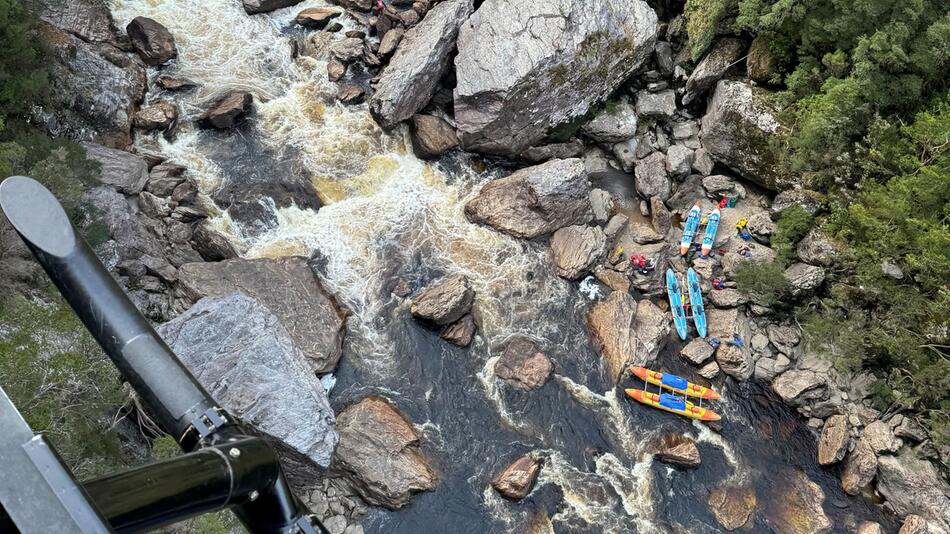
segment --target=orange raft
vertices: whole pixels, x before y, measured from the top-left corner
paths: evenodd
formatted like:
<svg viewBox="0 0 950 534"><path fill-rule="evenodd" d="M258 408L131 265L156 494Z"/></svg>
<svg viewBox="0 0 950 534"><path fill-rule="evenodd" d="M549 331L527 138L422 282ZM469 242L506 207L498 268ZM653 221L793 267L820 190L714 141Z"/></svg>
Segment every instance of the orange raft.
<svg viewBox="0 0 950 534"><path fill-rule="evenodd" d="M666 411L686 417L703 421L718 421L722 418L716 413L704 408L698 407L680 398L667 394L657 394L635 389L625 389L625 393L632 398L642 403L658 409Z"/></svg>
<svg viewBox="0 0 950 534"><path fill-rule="evenodd" d="M668 389L674 392L692 397L710 400L720 399L720 395L710 388L689 382L678 376L667 373L663 373L637 366L631 366L628 370L635 376L651 384Z"/></svg>

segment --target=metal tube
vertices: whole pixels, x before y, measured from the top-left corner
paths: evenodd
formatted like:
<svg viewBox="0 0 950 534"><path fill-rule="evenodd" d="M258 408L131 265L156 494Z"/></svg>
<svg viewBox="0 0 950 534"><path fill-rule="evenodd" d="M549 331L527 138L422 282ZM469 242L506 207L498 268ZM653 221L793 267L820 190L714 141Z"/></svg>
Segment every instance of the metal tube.
<svg viewBox="0 0 950 534"><path fill-rule="evenodd" d="M192 421L215 406L214 401L177 358L138 311L82 238L76 232L58 201L46 188L29 177L12 177L0 183L0 204L7 217L64 297L106 353L142 398L163 429L177 438L184 434Z"/></svg>

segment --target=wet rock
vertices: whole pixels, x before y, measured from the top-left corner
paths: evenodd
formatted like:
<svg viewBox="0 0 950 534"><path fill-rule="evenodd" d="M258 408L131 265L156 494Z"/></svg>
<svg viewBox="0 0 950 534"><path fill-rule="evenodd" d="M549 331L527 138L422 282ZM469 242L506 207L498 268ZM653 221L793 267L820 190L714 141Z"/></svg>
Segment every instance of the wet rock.
<svg viewBox="0 0 950 534"><path fill-rule="evenodd" d="M795 470L781 478L785 486L783 497L768 518L769 523L775 531L785 534L823 534L831 531L832 527L831 521L824 512L822 505L825 499L824 491L816 483L812 481L801 470Z"/></svg>
<svg viewBox="0 0 950 534"><path fill-rule="evenodd" d="M82 143L87 159L94 161L100 166L100 172L97 178L100 183L107 185L126 195L136 195L141 192L149 178L147 162L142 157L120 150L109 148L93 143Z"/></svg>
<svg viewBox="0 0 950 534"><path fill-rule="evenodd" d="M243 6L247 14L251 15L269 12L272 11L295 5L301 2L303 0L242 0Z"/></svg>
<svg viewBox="0 0 950 534"><path fill-rule="evenodd" d="M465 206L465 213L472 222L486 224L498 230L517 237L529 239L550 233L562 227L590 222L592 216L589 198L590 190L586 169L580 159L550 160L539 165L522 169L509 176L491 181L482 188L478 195Z"/></svg>
<svg viewBox="0 0 950 534"><path fill-rule="evenodd" d="M634 108L627 100L623 98L616 105L603 110L581 128L581 132L595 142L613 144L633 138L637 133L637 114Z"/></svg>
<svg viewBox="0 0 950 534"><path fill-rule="evenodd" d="M616 384L624 371L628 358L637 350L637 340L634 327L637 316L637 303L629 293L614 291L603 300L593 305L587 315L587 326L602 357L602 366L608 384L612 386Z"/></svg>
<svg viewBox="0 0 950 534"><path fill-rule="evenodd" d="M950 488L931 462L918 458L911 449L905 448L898 456L883 455L879 458L877 491L886 499L888 504L899 517L909 514L916 514L927 520L937 531L950 532Z"/></svg>
<svg viewBox="0 0 950 534"><path fill-rule="evenodd" d="M340 472L367 503L394 510L405 506L417 492L433 490L438 482L438 475L419 447L421 437L410 420L388 401L379 397L368 397L346 407L337 417L337 427L340 437L339 444L334 455L333 470Z"/></svg>
<svg viewBox="0 0 950 534"><path fill-rule="evenodd" d="M347 65L334 57L327 62L327 68L328 80L332 82L338 82L346 75Z"/></svg>
<svg viewBox="0 0 950 534"><path fill-rule="evenodd" d="M750 488L735 486L718 486L709 493L708 504L714 516L721 526L729 531L738 529L747 523L757 503L756 495Z"/></svg>
<svg viewBox="0 0 950 534"><path fill-rule="evenodd" d="M650 197L650 209L652 216L652 225L655 231L660 234L665 236L669 231L671 227L671 215L663 200L659 196Z"/></svg>
<svg viewBox="0 0 950 534"><path fill-rule="evenodd" d="M810 265L803 263L795 263L786 269L784 275L789 287L790 292L792 296L800 296L809 294L821 286L825 279L825 270L821 267Z"/></svg>
<svg viewBox="0 0 950 534"><path fill-rule="evenodd" d="M410 125L410 131L413 150L417 157L424 159L435 158L460 145L454 128L441 118L429 115L418 114L413 116Z"/></svg>
<svg viewBox="0 0 950 534"><path fill-rule="evenodd" d="M242 294L231 294L226 296L201 299L185 313L173 320L158 327L159 334L199 381L227 411L284 444L297 454L322 467L328 466L338 439L334 426L334 416L323 387L312 371L305 356L294 344L294 340L277 315L257 300Z"/></svg>
<svg viewBox="0 0 950 534"><path fill-rule="evenodd" d="M701 365L712 357L715 350L705 339L699 338L693 338L681 351L680 355L695 365Z"/></svg>
<svg viewBox="0 0 950 534"><path fill-rule="evenodd" d="M763 96L746 83L724 80L719 82L713 95L709 100L706 113L702 120L702 130L701 139L704 147L715 160L728 166L747 179L772 190L784 189L794 185L796 178L782 174L776 146L774 140L783 138L787 131L779 122Z"/></svg>
<svg viewBox="0 0 950 534"><path fill-rule="evenodd" d="M613 198L607 191L600 189L592 189L590 195L590 200L594 223L603 224L607 222L615 208L615 204Z"/></svg>
<svg viewBox="0 0 950 534"><path fill-rule="evenodd" d="M797 244L797 252L800 259L804 262L809 264L830 267L840 259L844 248L833 240L819 228L814 228Z"/></svg>
<svg viewBox="0 0 950 534"><path fill-rule="evenodd" d="M178 118L178 108L173 102L161 101L143 108L135 114L134 121L134 125L147 131L166 129L176 122Z"/></svg>
<svg viewBox="0 0 950 534"><path fill-rule="evenodd" d="M454 344L460 347L466 347L470 345L474 337L477 328L474 318L471 314L467 314L460 319L446 328L441 335L441 338Z"/></svg>
<svg viewBox="0 0 950 534"><path fill-rule="evenodd" d="M700 148L694 152L694 157L692 165L693 170L703 176L707 176L712 173L714 166L714 162L708 151L704 148Z"/></svg>
<svg viewBox="0 0 950 534"><path fill-rule="evenodd" d="M570 226L556 231L552 237L550 243L551 256L556 271L559 276L569 279L576 279L590 271L593 266L602 260L606 252L606 237L604 233L599 227L579 226Z"/></svg>
<svg viewBox="0 0 950 534"><path fill-rule="evenodd" d="M463 145L469 150L515 155L542 139L551 128L587 113L593 105L607 97L636 70L653 51L657 30L657 16L646 3L639 0L620 3L598 0L581 5L570 0L556 0L549 2L510 2L503 0L486 0L463 25L459 33L456 67L458 82L455 92L455 112Z"/></svg>
<svg viewBox="0 0 950 534"><path fill-rule="evenodd" d="M800 339L800 335L799 330L795 327L791 326L769 325L767 328L767 333L770 341L777 349L786 354L791 354L795 346L799 345Z"/></svg>
<svg viewBox="0 0 950 534"><path fill-rule="evenodd" d="M92 141L106 146L123 148L131 144L130 130L133 114L144 97L146 86L146 74L142 65L108 44L94 45L47 24L39 23L37 38L50 52L48 63L51 103L56 112L42 118L45 128L57 135L67 135L76 140Z"/></svg>
<svg viewBox="0 0 950 534"><path fill-rule="evenodd" d="M537 146L532 146L521 153L521 157L526 160L533 163L540 163L552 159L559 159L576 158L582 156L584 151L584 144L579 140L575 139L571 141L562 143L555 143Z"/></svg>
<svg viewBox="0 0 950 534"><path fill-rule="evenodd" d="M638 193L644 198L648 199L655 196L663 200L669 199L671 194L671 182L667 174L666 165L666 156L660 152L656 152L637 162L635 169L636 182L635 183Z"/></svg>
<svg viewBox="0 0 950 534"><path fill-rule="evenodd" d="M684 106L689 104L698 97L702 95L721 79L728 69L741 58L747 44L739 39L729 38L723 38L717 42L701 61L697 65L687 80L682 102Z"/></svg>
<svg viewBox="0 0 950 534"><path fill-rule="evenodd" d="M718 347L715 353L716 360L721 370L728 375L739 380L745 380L751 377L754 372L755 363L749 351L740 348L733 345L729 345L723 344Z"/></svg>
<svg viewBox="0 0 950 534"><path fill-rule="evenodd" d="M669 175L675 178L680 179L685 178L690 172L692 165L693 155L693 151L684 145L676 144L669 147L666 157L666 170Z"/></svg>
<svg viewBox="0 0 950 534"><path fill-rule="evenodd" d="M850 495L856 495L869 486L877 473L878 461L873 448L867 440L859 439L855 448L848 456L841 472L841 485L843 490Z"/></svg>
<svg viewBox="0 0 950 534"><path fill-rule="evenodd" d="M325 28L331 20L341 15L343 11L338 9L323 7L317 7L313 8L308 8L303 10L296 16L295 21L297 24L308 28L319 29Z"/></svg>
<svg viewBox="0 0 950 534"><path fill-rule="evenodd" d="M647 365L653 362L665 345L670 333L670 322L668 314L650 300L643 300L637 306L635 327L636 346L635 357L632 363L639 366Z"/></svg>
<svg viewBox="0 0 950 534"><path fill-rule="evenodd" d="M828 387L826 379L814 371L806 370L789 370L776 378L772 385L774 391L788 404L795 406L800 406L808 402L827 398L828 392Z"/></svg>
<svg viewBox="0 0 950 534"><path fill-rule="evenodd" d="M198 121L199 127L207 129L229 129L235 127L251 111L253 104L253 96L249 93L241 91L234 91L225 95L215 102L213 106L200 116Z"/></svg>
<svg viewBox="0 0 950 534"><path fill-rule="evenodd" d="M168 91L181 91L191 89L197 87L197 84L188 79L164 75L157 78L156 83L161 89Z"/></svg>
<svg viewBox="0 0 950 534"><path fill-rule="evenodd" d="M126 30L133 47L146 65L153 66L158 66L178 57L178 53L174 38L168 29L153 19L139 16L135 18L127 25Z"/></svg>
<svg viewBox="0 0 950 534"><path fill-rule="evenodd" d="M337 92L336 97L341 103L350 105L362 103L365 97L366 92L362 87L356 84L341 84Z"/></svg>
<svg viewBox="0 0 950 534"><path fill-rule="evenodd" d="M516 337L507 342L494 368L495 375L507 381L516 387L525 391L540 388L546 383L553 371L553 365L551 361L532 340L522 337Z"/></svg>
<svg viewBox="0 0 950 534"><path fill-rule="evenodd" d="M412 299L410 311L416 318L432 322L438 325L447 325L453 323L461 318L470 311L474 302L475 294L467 277L463 275L454 275L445 278L429 286Z"/></svg>
<svg viewBox="0 0 950 534"><path fill-rule="evenodd" d="M248 260L236 258L212 263L188 263L179 268L176 294L187 306L206 296L222 296L237 292L241 292L257 300L271 311L288 331L296 346L306 355L309 366L316 373L333 372L340 358L345 331L346 314L323 286L302 257Z"/></svg>
<svg viewBox="0 0 950 534"><path fill-rule="evenodd" d="M449 57L454 48L459 26L473 12L472 0L446 0L435 6L427 15L424 20L406 32L388 65L383 72L370 103L370 111L376 121L385 128L394 128L398 123L410 118L429 103L439 86L439 82L448 68Z"/></svg>
<svg viewBox="0 0 950 534"><path fill-rule="evenodd" d="M600 267L594 269L594 275L597 279L599 281L608 287L613 291L629 292L631 285L630 279L623 273L611 269Z"/></svg>
<svg viewBox="0 0 950 534"><path fill-rule="evenodd" d="M491 482L492 487L500 494L508 500L519 501L527 496L533 488L543 464L543 460L527 454L518 458L494 478Z"/></svg>
<svg viewBox="0 0 950 534"><path fill-rule="evenodd" d="M846 417L842 415L833 415L826 420L822 429L819 440L818 449L818 463L821 465L832 465L842 460L847 452L850 440L850 429Z"/></svg>
<svg viewBox="0 0 950 534"><path fill-rule="evenodd" d="M827 200L823 194L809 190L796 188L782 191L775 196L771 208L772 214L778 214L792 206L799 206L813 216L825 207Z"/></svg>
<svg viewBox="0 0 950 534"><path fill-rule="evenodd" d="M700 453L695 441L687 436L675 434L665 434L658 442L654 443L651 449L656 460L668 464L680 467L689 468L699 466L701 462Z"/></svg>

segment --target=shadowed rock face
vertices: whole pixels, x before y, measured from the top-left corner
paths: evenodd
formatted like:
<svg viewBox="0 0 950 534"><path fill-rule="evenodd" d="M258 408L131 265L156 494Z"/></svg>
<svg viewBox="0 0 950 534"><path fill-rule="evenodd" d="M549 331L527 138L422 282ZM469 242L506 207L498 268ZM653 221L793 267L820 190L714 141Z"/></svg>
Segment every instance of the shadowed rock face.
<svg viewBox="0 0 950 534"><path fill-rule="evenodd" d="M338 416L336 424L341 438L334 459L333 469L343 474L366 501L374 505L395 509L405 506L416 492L433 490L438 482L438 476L428 460L418 448L420 437L410 421L397 409L382 397L368 397L345 408Z"/></svg>
<svg viewBox="0 0 950 534"><path fill-rule="evenodd" d="M756 497L751 488L732 486L721 486L713 489L708 498L708 504L716 519L725 530L734 531L747 523L757 503Z"/></svg>
<svg viewBox="0 0 950 534"><path fill-rule="evenodd" d="M472 222L486 224L498 230L520 238L534 238L573 224L586 224L593 217L590 201L590 184L583 163L580 159L550 160L543 164L519 170L509 176L492 181L485 185L476 197L465 206L465 213Z"/></svg>
<svg viewBox="0 0 950 534"><path fill-rule="evenodd" d="M491 486L504 497L510 500L521 500L529 494L535 483L544 461L527 454L517 459L491 481Z"/></svg>
<svg viewBox="0 0 950 534"><path fill-rule="evenodd" d="M178 53L174 38L167 28L156 21L146 17L137 17L128 24L126 29L133 47L147 65L154 66L161 65L177 57Z"/></svg>
<svg viewBox="0 0 950 534"><path fill-rule="evenodd" d="M508 155L515 155L541 140L551 128L588 112L592 105L602 100L621 84L652 53L657 31L657 15L644 1L636 0L622 2L557 0L545 2L512 2L505 0L486 0L462 26L459 32L456 68L458 82L455 92L455 111L463 145L468 149Z"/></svg>
<svg viewBox="0 0 950 534"><path fill-rule="evenodd" d="M294 345L293 340L277 316L258 301L243 294L233 294L222 297L202 299L184 314L158 328L158 332L199 381L226 410L320 466L327 467L338 438L334 428L334 416L323 387L311 370L306 356Z"/></svg>
<svg viewBox="0 0 950 534"><path fill-rule="evenodd" d="M313 372L320 373L333 372L341 356L346 314L322 285L301 256L275 259L234 259L213 263L189 263L180 267L177 293L186 306L206 296L220 296L239 291L257 299L277 316L289 332L297 347L305 354Z"/></svg>

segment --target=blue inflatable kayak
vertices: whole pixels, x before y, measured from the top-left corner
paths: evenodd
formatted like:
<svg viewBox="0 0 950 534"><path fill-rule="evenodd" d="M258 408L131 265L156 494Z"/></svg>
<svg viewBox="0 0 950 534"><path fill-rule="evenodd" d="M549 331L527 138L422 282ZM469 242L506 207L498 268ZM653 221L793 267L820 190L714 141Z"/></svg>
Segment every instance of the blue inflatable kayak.
<svg viewBox="0 0 950 534"><path fill-rule="evenodd" d="M700 221L701 213L701 208L700 201L696 201L687 216L681 241L680 251L681 255L686 255L693 242Z"/></svg>
<svg viewBox="0 0 950 534"><path fill-rule="evenodd" d="M687 340L687 323L684 310L684 303L678 280L672 269L667 269L666 274L666 282L670 305L674 323L678 334L681 339Z"/></svg>
<svg viewBox="0 0 950 534"><path fill-rule="evenodd" d="M706 228L702 242L701 255L705 257L708 255L715 241L715 237L717 232L721 216L720 209L717 207L707 218Z"/></svg>
<svg viewBox="0 0 950 534"><path fill-rule="evenodd" d="M707 331L706 317L698 275L693 268L689 268L687 272L687 282L694 323L700 337L705 338Z"/></svg>

